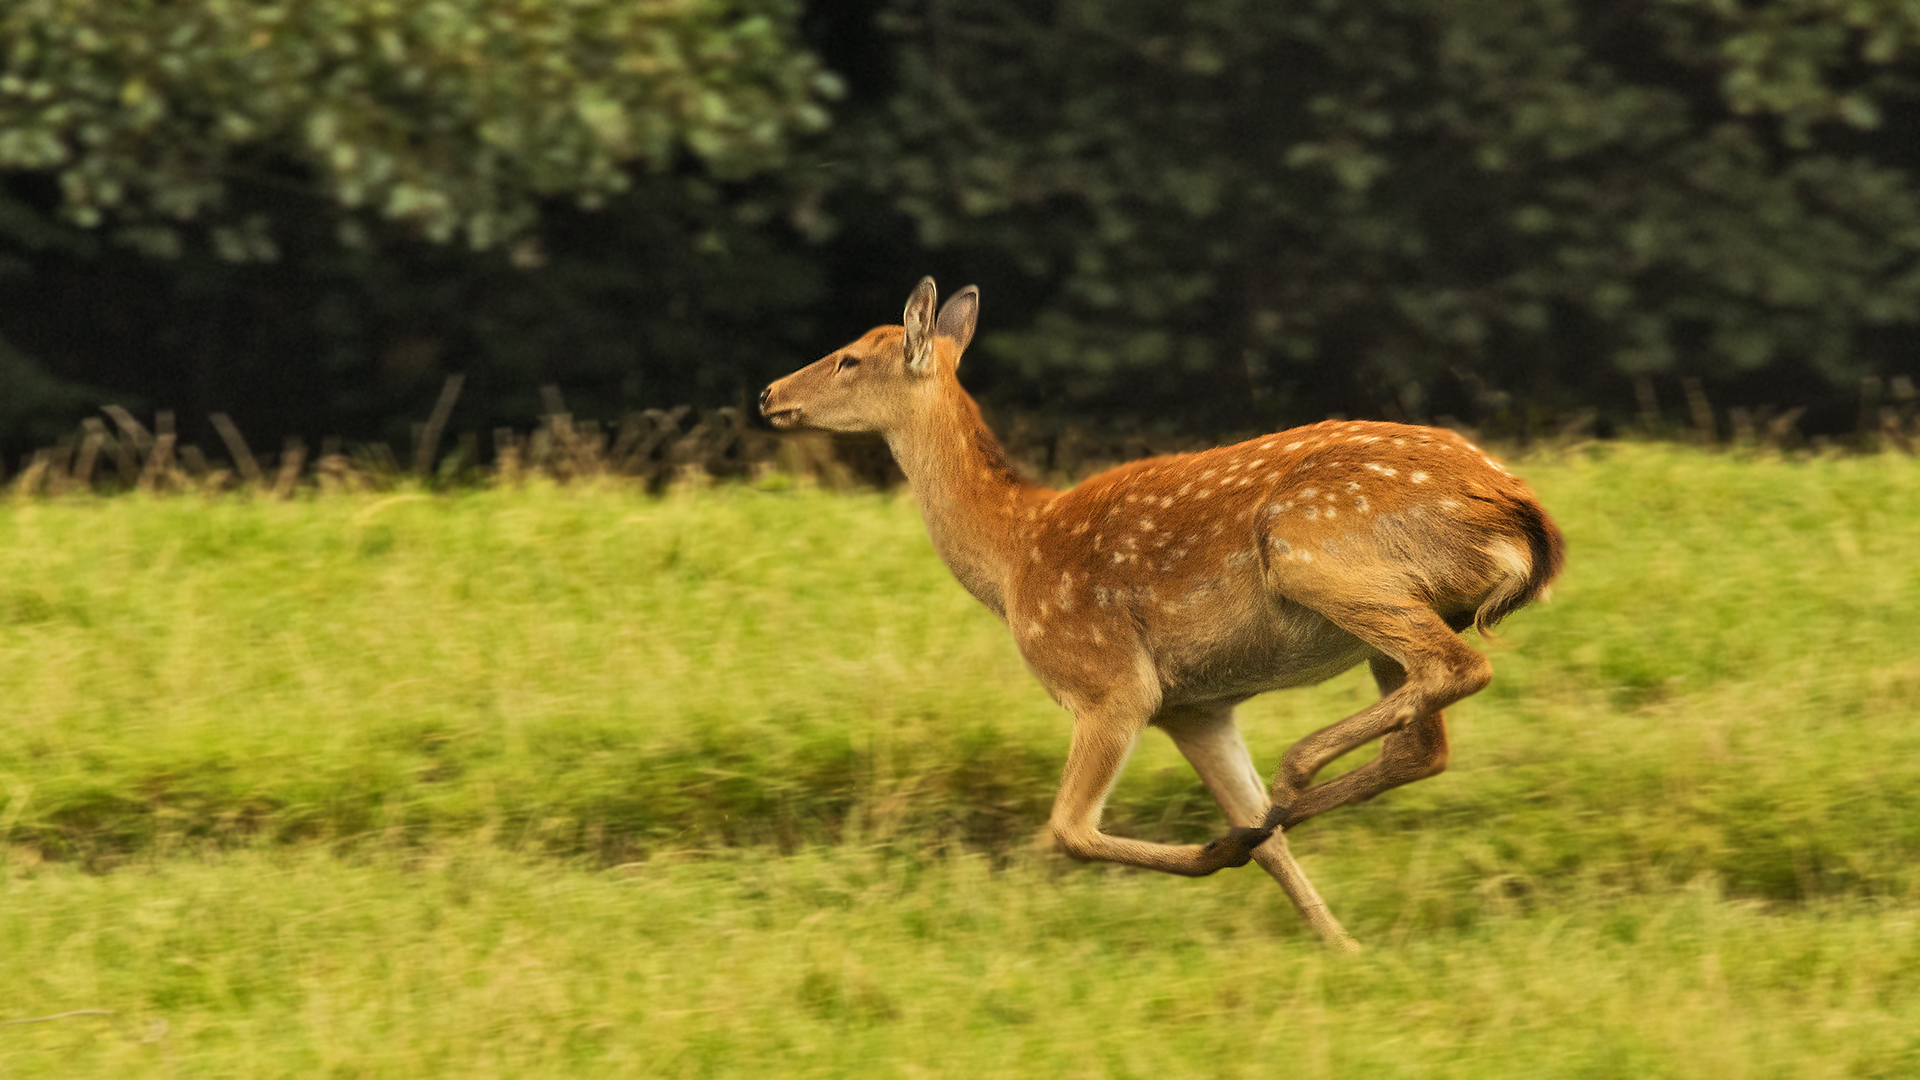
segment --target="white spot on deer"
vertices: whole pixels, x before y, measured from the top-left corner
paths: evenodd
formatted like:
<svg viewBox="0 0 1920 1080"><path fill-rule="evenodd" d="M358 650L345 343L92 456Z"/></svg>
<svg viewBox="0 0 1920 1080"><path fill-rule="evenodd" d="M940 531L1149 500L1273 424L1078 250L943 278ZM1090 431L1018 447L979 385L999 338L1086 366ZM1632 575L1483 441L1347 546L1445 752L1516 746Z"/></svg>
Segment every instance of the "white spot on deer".
<svg viewBox="0 0 1920 1080"><path fill-rule="evenodd" d="M1210 497L1212 493L1212 489L1203 489L1196 494L1196 498L1205 499Z"/></svg>
<svg viewBox="0 0 1920 1080"><path fill-rule="evenodd" d="M1297 551L1298 560L1303 563L1310 563L1314 560L1311 552L1304 550Z"/></svg>
<svg viewBox="0 0 1920 1080"><path fill-rule="evenodd" d="M1090 522L1084 521L1075 526L1071 531L1073 535L1081 535L1087 532L1090 526Z"/></svg>
<svg viewBox="0 0 1920 1080"><path fill-rule="evenodd" d="M1361 489L1361 485L1356 481L1351 481L1346 484L1346 490L1349 492L1357 492Z"/></svg>
<svg viewBox="0 0 1920 1080"><path fill-rule="evenodd" d="M1458 501L1449 498L1440 500L1439 504L1443 509L1450 510L1458 509L1461 505Z"/></svg>
<svg viewBox="0 0 1920 1080"><path fill-rule="evenodd" d="M1026 635L1029 639L1043 636L1045 629L1039 622L1030 620L1027 628Z"/></svg>
<svg viewBox="0 0 1920 1080"><path fill-rule="evenodd" d="M1288 451L1292 451L1299 448L1304 444L1300 441L1296 441L1288 444L1284 449Z"/></svg>
<svg viewBox="0 0 1920 1080"><path fill-rule="evenodd" d="M1365 513L1369 511L1369 503L1365 495L1355 496L1354 506L1357 511Z"/></svg>
<svg viewBox="0 0 1920 1080"><path fill-rule="evenodd" d="M1406 441L1402 438L1397 437L1392 440L1393 444L1397 446L1404 446Z"/></svg>
<svg viewBox="0 0 1920 1080"><path fill-rule="evenodd" d="M1367 463L1365 468L1387 477L1392 477L1397 476L1397 469L1377 463Z"/></svg>
<svg viewBox="0 0 1920 1080"><path fill-rule="evenodd" d="M1300 491L1299 494L1302 498L1311 498L1316 497L1319 493L1317 488L1309 487Z"/></svg>
<svg viewBox="0 0 1920 1080"><path fill-rule="evenodd" d="M1241 463L1236 462L1227 466L1226 471L1232 472L1242 468Z"/></svg>
<svg viewBox="0 0 1920 1080"><path fill-rule="evenodd" d="M1129 536L1122 539L1124 544L1129 550L1137 549L1137 541L1134 537Z"/></svg>
<svg viewBox="0 0 1920 1080"><path fill-rule="evenodd" d="M1417 471L1410 475L1409 480L1415 484L1424 483L1428 477L1426 473Z"/></svg>
<svg viewBox="0 0 1920 1080"><path fill-rule="evenodd" d="M1154 522L1150 519L1142 519L1138 524L1139 531L1150 532L1154 531L1156 527Z"/></svg>
<svg viewBox="0 0 1920 1080"><path fill-rule="evenodd" d="M1251 470L1263 464L1265 458L1255 458L1247 463L1246 467Z"/></svg>
<svg viewBox="0 0 1920 1080"><path fill-rule="evenodd" d="M1292 550L1290 543L1285 539L1277 535L1275 536L1270 536L1267 541L1270 547L1280 554L1290 557Z"/></svg>
<svg viewBox="0 0 1920 1080"><path fill-rule="evenodd" d="M1200 479L1205 480L1214 476L1219 471L1216 469L1207 469L1201 474Z"/></svg>
<svg viewBox="0 0 1920 1080"><path fill-rule="evenodd" d="M1313 505L1308 505L1303 512L1305 517L1309 520L1317 520L1320 514L1320 507Z"/></svg>
<svg viewBox="0 0 1920 1080"><path fill-rule="evenodd" d="M1244 566L1254 561L1257 557L1257 551L1244 550L1231 553L1223 558L1222 562L1226 567L1235 568Z"/></svg>
<svg viewBox="0 0 1920 1080"><path fill-rule="evenodd" d="M1040 547L1036 546L1031 549L1030 556L1031 561L1038 563L1042 560L1042 553Z"/></svg>
<svg viewBox="0 0 1920 1080"><path fill-rule="evenodd" d="M1124 553L1116 551L1113 555L1113 562L1117 564L1124 563L1128 557Z"/></svg>
<svg viewBox="0 0 1920 1080"><path fill-rule="evenodd" d="M1193 484L1190 482L1181 487L1176 493L1176 495L1183 496L1187 494L1192 488Z"/></svg>
<svg viewBox="0 0 1920 1080"><path fill-rule="evenodd" d="M1126 496L1126 502L1131 503L1138 501L1138 496L1134 494L1130 493Z"/></svg>
<svg viewBox="0 0 1920 1080"><path fill-rule="evenodd" d="M1159 500L1159 505L1163 508L1171 507L1174 501L1173 497L1169 496Z"/></svg>
<svg viewBox="0 0 1920 1080"><path fill-rule="evenodd" d="M1327 519L1331 520L1337 517L1337 511L1332 507L1325 508L1325 515Z"/></svg>

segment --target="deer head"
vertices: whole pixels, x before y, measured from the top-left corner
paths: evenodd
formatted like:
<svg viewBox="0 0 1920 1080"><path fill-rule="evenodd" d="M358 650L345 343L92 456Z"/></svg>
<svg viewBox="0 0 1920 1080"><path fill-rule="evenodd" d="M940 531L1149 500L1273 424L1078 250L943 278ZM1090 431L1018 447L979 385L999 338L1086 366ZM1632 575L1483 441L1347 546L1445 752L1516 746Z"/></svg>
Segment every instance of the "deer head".
<svg viewBox="0 0 1920 1080"><path fill-rule="evenodd" d="M937 288L931 276L921 281L906 302L902 325L876 327L852 343L767 387L759 399L761 412L774 427L784 430L806 428L839 432L895 432L909 426L957 390L957 367L974 331L979 305L978 289L968 285L936 313Z"/></svg>

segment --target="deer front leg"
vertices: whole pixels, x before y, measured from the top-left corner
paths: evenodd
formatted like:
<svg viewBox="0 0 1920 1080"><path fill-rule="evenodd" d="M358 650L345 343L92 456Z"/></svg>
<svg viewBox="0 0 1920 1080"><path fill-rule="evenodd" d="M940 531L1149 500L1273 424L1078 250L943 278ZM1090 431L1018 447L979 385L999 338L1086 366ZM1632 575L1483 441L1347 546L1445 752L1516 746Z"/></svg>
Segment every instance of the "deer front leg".
<svg viewBox="0 0 1920 1080"><path fill-rule="evenodd" d="M1169 734L1233 824L1247 831L1265 818L1270 806L1267 791L1234 721L1231 706L1222 705L1167 712L1154 721ZM1253 848L1253 858L1274 878L1309 925L1329 945L1355 952L1360 948L1339 923L1291 855L1285 835L1262 827L1256 831L1271 832L1271 838Z"/></svg>
<svg viewBox="0 0 1920 1080"><path fill-rule="evenodd" d="M1099 822L1106 800L1130 753L1146 717L1111 711L1088 710L1077 713L1067 763L1049 822L1059 848L1074 859L1110 861L1186 876L1206 876L1224 868L1245 865L1272 830L1237 826L1225 837L1206 845L1170 845L1109 836L1100 831Z"/></svg>

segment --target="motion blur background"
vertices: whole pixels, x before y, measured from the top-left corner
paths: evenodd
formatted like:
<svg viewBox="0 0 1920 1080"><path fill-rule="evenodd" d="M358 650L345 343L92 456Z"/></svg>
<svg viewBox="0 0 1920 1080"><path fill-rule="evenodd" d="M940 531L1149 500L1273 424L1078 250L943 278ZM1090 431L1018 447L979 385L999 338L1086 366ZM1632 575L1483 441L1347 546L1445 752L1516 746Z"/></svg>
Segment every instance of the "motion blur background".
<svg viewBox="0 0 1920 1080"><path fill-rule="evenodd" d="M106 403L179 412L183 442L211 442L208 413L229 412L259 446L293 435L404 442L450 373L468 376L449 431L530 424L550 383L581 417L606 421L645 407L744 405L765 381L896 315L918 276L983 286L987 312L965 378L998 417L1207 437L1346 415L1461 422L1510 439L1686 416L1688 397L1765 422L1793 408L1805 433L1853 433L1887 406L1909 410L1920 358L1920 7L1900 0L1381 0L1128 2L1124 0L715 0L645 4L624 0L285 0L244 4L14 0L0 14L0 449L13 464Z"/></svg>

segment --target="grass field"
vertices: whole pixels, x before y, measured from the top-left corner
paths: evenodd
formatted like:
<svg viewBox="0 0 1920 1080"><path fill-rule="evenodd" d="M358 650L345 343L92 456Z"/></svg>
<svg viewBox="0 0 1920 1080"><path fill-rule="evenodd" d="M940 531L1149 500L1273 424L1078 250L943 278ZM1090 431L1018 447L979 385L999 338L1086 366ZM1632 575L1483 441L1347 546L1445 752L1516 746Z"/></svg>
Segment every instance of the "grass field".
<svg viewBox="0 0 1920 1080"><path fill-rule="evenodd" d="M134 498L0 503L0 1076L847 1075L1920 1076L1920 462L1891 457L1761 460L1619 444L1517 462L1567 532L1570 563L1553 599L1505 624L1492 688L1453 710L1450 772L1299 829L1292 848L1366 952L1349 961L1317 946L1269 879L1248 869L1197 881L1061 862L1036 845L1065 748L1067 723L1023 669L1005 631L945 576L904 498L734 487L654 498L588 488L262 501ZM1165 740L1150 732L1108 811L1112 831L1176 841L1217 834L1219 815ZM1368 701L1365 672L1244 706L1249 743L1269 768L1290 740Z"/></svg>

